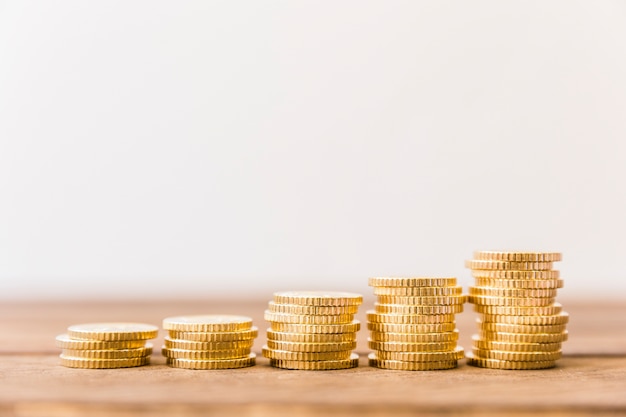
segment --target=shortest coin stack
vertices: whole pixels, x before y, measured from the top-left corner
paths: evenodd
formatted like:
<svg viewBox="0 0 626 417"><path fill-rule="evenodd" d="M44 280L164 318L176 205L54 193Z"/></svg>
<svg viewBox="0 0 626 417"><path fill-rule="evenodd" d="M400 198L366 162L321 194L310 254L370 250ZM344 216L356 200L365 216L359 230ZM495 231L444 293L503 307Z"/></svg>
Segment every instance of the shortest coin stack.
<svg viewBox="0 0 626 417"><path fill-rule="evenodd" d="M68 333L57 336L56 345L63 350L60 356L62 365L67 367L76 368L103 369L136 367L149 364L152 351L152 345L146 341L155 338L158 333L158 327L149 324L133 323L95 323L74 325L68 328Z"/></svg>
<svg viewBox="0 0 626 417"><path fill-rule="evenodd" d="M226 315L198 315L194 316L180 316L163 319L163 328L169 331L169 336L165 337L165 344L162 348L162 353L167 359L167 365L178 368L207 370L214 369L230 369L254 366L256 355L250 351L258 332L257 328L252 326L252 319L244 316Z"/></svg>
<svg viewBox="0 0 626 417"><path fill-rule="evenodd" d="M353 317L362 301L362 296L358 294L341 292L303 291L291 291L274 293L274 301L269 303L269 308L265 313L265 319L270 322L271 328L267 330L267 345L263 347L263 356L269 358L272 366L284 369L309 370L329 370L353 368L358 366L358 355L352 352L356 346L356 334L361 324Z"/></svg>

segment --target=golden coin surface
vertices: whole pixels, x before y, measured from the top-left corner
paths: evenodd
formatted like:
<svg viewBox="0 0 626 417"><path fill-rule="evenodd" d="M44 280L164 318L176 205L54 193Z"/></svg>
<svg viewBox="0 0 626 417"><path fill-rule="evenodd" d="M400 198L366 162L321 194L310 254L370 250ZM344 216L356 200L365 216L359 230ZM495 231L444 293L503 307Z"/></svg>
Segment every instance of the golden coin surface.
<svg viewBox="0 0 626 417"><path fill-rule="evenodd" d="M262 353L264 357L271 359L275 359L295 361L312 361L335 360L342 360L349 359L352 353L352 350L327 352L297 352L271 349L267 346L263 346Z"/></svg>
<svg viewBox="0 0 626 417"><path fill-rule="evenodd" d="M274 302L281 304L290 304L316 306L337 306L360 305L363 301L362 295L348 292L320 291L286 291L284 292L278 292L274 293Z"/></svg>
<svg viewBox="0 0 626 417"><path fill-rule="evenodd" d="M395 304L391 304L375 303L374 307L376 312L384 314L415 315L428 315L451 314L456 314L463 311L463 304L451 305L417 305Z"/></svg>
<svg viewBox="0 0 626 417"><path fill-rule="evenodd" d="M167 336L164 341L166 348L171 349L198 350L205 351L228 350L250 349L254 343L254 339L246 340L241 340L221 342L202 342L168 338Z"/></svg>
<svg viewBox="0 0 626 417"><path fill-rule="evenodd" d="M525 298L503 297L488 296L468 295L468 302L474 304L485 306L502 306L525 307L541 307L548 306L554 303L554 297L546 298Z"/></svg>
<svg viewBox="0 0 626 417"><path fill-rule="evenodd" d="M356 332L346 333L327 333L329 334L301 333L279 332L267 328L267 339L269 340L286 342L309 343L335 343L352 342L356 340Z"/></svg>
<svg viewBox="0 0 626 417"><path fill-rule="evenodd" d="M435 333L417 333L413 334L407 333L399 333L381 332L371 331L370 336L371 340L375 341L384 342L416 343L436 343L457 341L459 337L459 333L457 329L456 331Z"/></svg>
<svg viewBox="0 0 626 417"><path fill-rule="evenodd" d="M558 279L561 273L557 270L543 270L539 271L533 270L481 270L475 269L470 272L476 278L488 278L495 279L518 280L549 280Z"/></svg>
<svg viewBox="0 0 626 417"><path fill-rule="evenodd" d="M91 359L83 358L67 357L62 354L60 357L62 366L73 368L98 369L105 369L124 368L142 366L150 363L150 356L121 359Z"/></svg>
<svg viewBox="0 0 626 417"><path fill-rule="evenodd" d="M549 298L553 299L557 294L557 289L529 289L507 288L486 287L474 286L470 286L469 289L470 296L506 297L519 298Z"/></svg>
<svg viewBox="0 0 626 417"><path fill-rule="evenodd" d="M254 326L246 330L227 332L188 332L172 330L169 330L169 337L172 339L193 341L202 342L218 342L241 341L250 340L256 338L258 335L258 328Z"/></svg>
<svg viewBox="0 0 626 417"><path fill-rule="evenodd" d="M544 333L528 334L514 333L492 332L480 331L480 337L486 340L519 343L554 343L563 342L568 339L568 332L567 330L562 333L551 333L546 334Z"/></svg>
<svg viewBox="0 0 626 417"><path fill-rule="evenodd" d="M146 346L146 340L136 340L114 341L104 341L80 339L71 338L68 334L63 334L56 337L56 347L63 349L86 350L97 350L120 349L140 348Z"/></svg>
<svg viewBox="0 0 626 417"><path fill-rule="evenodd" d="M511 324L540 326L545 325L552 325L567 324L569 321L569 314L565 312L562 312L557 315L537 316L530 316L526 315L518 316L511 316L483 314L482 318L482 322L502 323Z"/></svg>
<svg viewBox="0 0 626 417"><path fill-rule="evenodd" d="M264 316L265 320L272 322L276 322L298 324L346 324L351 323L354 319L354 314L330 315L300 315L276 313L266 310Z"/></svg>
<svg viewBox="0 0 626 417"><path fill-rule="evenodd" d="M295 370L334 370L356 368L358 365L359 358L358 354L353 353L347 359L335 360L311 361L288 360L274 359L270 359L270 365L277 368Z"/></svg>
<svg viewBox="0 0 626 417"><path fill-rule="evenodd" d="M390 314L380 313L373 310L367 310L367 321L374 323L383 323L406 324L416 324L439 323L455 323L455 318L454 314L429 314L431 315L419 314L404 315L398 314Z"/></svg>
<svg viewBox="0 0 626 417"><path fill-rule="evenodd" d="M495 359L489 359L477 358L470 354L467 354L467 364L473 366L485 368L509 370L531 370L546 369L554 367L557 363L554 361L547 361L525 362L520 361L516 362L512 361L503 361Z"/></svg>
<svg viewBox="0 0 626 417"><path fill-rule="evenodd" d="M414 296L416 297L408 296L400 296L378 295L378 302L382 304L397 304L415 306L457 306L463 304L467 301L465 295L453 296L425 297Z"/></svg>
<svg viewBox="0 0 626 417"><path fill-rule="evenodd" d="M434 287L457 286L457 279L454 277L374 277L369 279L369 286L376 287Z"/></svg>
<svg viewBox="0 0 626 417"><path fill-rule="evenodd" d="M450 296L460 296L462 293L462 286L449 286L447 287L374 287L373 291L375 295L401 296L416 297L427 297Z"/></svg>
<svg viewBox="0 0 626 417"><path fill-rule="evenodd" d="M271 312L283 314L306 315L341 315L354 314L358 312L358 305L334 306L313 306L307 305L285 304L281 304L270 301L269 304L269 311Z"/></svg>
<svg viewBox="0 0 626 417"><path fill-rule="evenodd" d="M475 280L476 286L496 288L539 289L554 289L563 288L565 282L561 279L548 279L544 280L540 279L529 280L513 279L497 279L477 277Z"/></svg>
<svg viewBox="0 0 626 417"><path fill-rule="evenodd" d="M209 360L233 359L246 357L251 353L249 348L229 350L217 350L213 351L195 350L168 348L163 346L161 350L163 355L167 358L178 359Z"/></svg>
<svg viewBox="0 0 626 417"><path fill-rule="evenodd" d="M166 363L172 367L195 370L208 370L229 369L233 369L249 367L255 365L256 354L250 353L247 357L241 358L214 360L201 360L168 358Z"/></svg>
<svg viewBox="0 0 626 417"><path fill-rule="evenodd" d="M407 362L437 362L455 360L459 360L464 358L464 349L461 347L456 347L454 350L446 351L376 351L376 358L383 360L393 360Z"/></svg>
<svg viewBox="0 0 626 417"><path fill-rule="evenodd" d="M397 352L436 352L451 351L457 348L457 341L443 342L421 343L384 342L375 341L368 337L368 345L370 349L378 351Z"/></svg>
<svg viewBox="0 0 626 417"><path fill-rule="evenodd" d="M64 357L94 359L124 359L142 357L151 355L153 350L152 345L148 343L145 347L124 349L106 350L93 350L83 349L79 350L71 349L63 349L62 353Z"/></svg>
<svg viewBox="0 0 626 417"><path fill-rule="evenodd" d="M375 332L388 333L414 334L417 333L433 333L450 332L454 331L456 327L456 324L453 320L452 322L440 323L412 324L402 324L386 323L368 322L367 324L368 330Z"/></svg>
<svg viewBox="0 0 626 417"><path fill-rule="evenodd" d="M416 362L393 360L384 360L377 357L376 353L370 353L368 356L370 366L382 369L409 371L430 371L452 369L458 366L457 360L438 361Z"/></svg>
<svg viewBox="0 0 626 417"><path fill-rule="evenodd" d="M494 332L517 333L535 334L536 333L561 333L566 330L566 324L550 325L525 325L501 323L485 322L478 320L479 328L484 331Z"/></svg>
<svg viewBox="0 0 626 417"><path fill-rule="evenodd" d="M562 310L562 305L558 303L554 303L554 304L546 306L527 307L509 306L481 305L475 304L474 308L475 312L492 315L513 316L552 316L561 314Z"/></svg>
<svg viewBox="0 0 626 417"><path fill-rule="evenodd" d="M540 361L551 361L560 359L562 355L562 351L546 352L512 352L474 348L472 351L474 358L493 359L508 361L521 361L525 362L529 361L533 362Z"/></svg>
<svg viewBox="0 0 626 417"><path fill-rule="evenodd" d="M341 342L333 343L304 343L294 342L276 341L268 339L267 344L268 348L274 350L279 350L295 352L331 352L353 350L356 348L356 341Z"/></svg>
<svg viewBox="0 0 626 417"><path fill-rule="evenodd" d="M561 350L562 346L561 342L553 343L515 343L491 341L480 339L477 335L473 335L472 338L474 347L487 350L495 350L511 352L555 352Z"/></svg>
<svg viewBox="0 0 626 417"><path fill-rule="evenodd" d="M556 262L562 260L562 254L557 252L537 252L515 251L477 251L473 253L476 260L485 260L527 262Z"/></svg>
<svg viewBox="0 0 626 417"><path fill-rule="evenodd" d="M271 322L271 330L278 332L285 332L305 334L309 333L318 334L327 334L350 333L357 332L360 328L360 323L357 319L351 322L346 324L298 324L275 322Z"/></svg>
<svg viewBox="0 0 626 417"><path fill-rule="evenodd" d="M188 316L182 316L170 317L163 320L163 328L167 330L171 330L183 332L232 332L244 330L248 330L252 328L252 320L250 317L234 315L190 315Z"/></svg>
<svg viewBox="0 0 626 417"><path fill-rule="evenodd" d="M467 268L478 270L550 270L554 267L552 262L518 262L502 261L480 260L469 260L464 263Z"/></svg>
<svg viewBox="0 0 626 417"><path fill-rule="evenodd" d="M110 323L94 323L73 325L68 328L68 334L70 338L106 341L146 340L155 338L158 333L158 327L153 325L138 323L131 323L114 322Z"/></svg>

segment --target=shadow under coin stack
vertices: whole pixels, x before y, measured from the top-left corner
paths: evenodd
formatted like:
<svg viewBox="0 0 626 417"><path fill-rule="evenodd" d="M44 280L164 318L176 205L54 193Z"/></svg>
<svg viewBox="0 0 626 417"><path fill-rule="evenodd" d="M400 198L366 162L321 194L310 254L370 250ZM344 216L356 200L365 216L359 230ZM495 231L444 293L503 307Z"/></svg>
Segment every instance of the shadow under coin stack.
<svg viewBox="0 0 626 417"><path fill-rule="evenodd" d="M259 329L252 326L252 319L244 316L228 315L193 315L167 318L163 320L163 328L169 331L169 336L165 337L165 344L162 348L162 353L167 359L167 364L176 368L203 370L244 368L255 365L256 354L250 352Z"/></svg>
<svg viewBox="0 0 626 417"><path fill-rule="evenodd" d="M153 325L137 323L95 323L74 325L68 328L68 333L57 336L56 345L63 350L60 356L62 365L67 367L76 368L105 369L135 367L149 364L152 351L152 345L146 341L155 338L158 333L158 327Z"/></svg>
<svg viewBox="0 0 626 417"><path fill-rule="evenodd" d="M468 356L468 364L486 368L518 370L525 369L541 369L554 367L561 354L562 342L566 341L568 336L566 327L569 317L555 301L557 289L563 287L563 281L559 277L559 271L552 270L553 261L561 261L561 253L535 252L513 252L481 251L475 253L474 259L465 263L472 271L476 285L470 288L469 302L473 303L475 310L483 316L477 322L481 333L473 336L473 354Z"/></svg>
<svg viewBox="0 0 626 417"><path fill-rule="evenodd" d="M269 303L269 309L265 311L265 319L270 322L271 328L267 330L267 345L263 347L263 356L269 358L271 366L285 369L308 370L330 370L354 368L358 366L359 355L351 352L356 348L356 334L361 324L353 317L362 301L362 295L344 292L300 291L290 291L274 293L274 301Z"/></svg>
<svg viewBox="0 0 626 417"><path fill-rule="evenodd" d="M368 325L370 332L369 347L375 351L369 355L370 366L387 369L402 370L439 370L456 368L459 359L464 357L463 347L457 347L458 331L455 327L455 314L462 312L465 298L462 294L462 287L458 286L455 278L438 278L434 277L414 278L391 278L370 278L369 285L373 287L379 301L375 303L375 310L367 311Z"/></svg>

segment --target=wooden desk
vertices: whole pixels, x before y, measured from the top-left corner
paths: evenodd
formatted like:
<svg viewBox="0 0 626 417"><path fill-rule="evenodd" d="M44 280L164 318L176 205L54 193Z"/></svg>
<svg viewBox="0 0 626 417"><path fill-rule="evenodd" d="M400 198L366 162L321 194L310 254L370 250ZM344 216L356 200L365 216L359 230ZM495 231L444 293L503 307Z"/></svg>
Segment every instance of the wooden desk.
<svg viewBox="0 0 626 417"><path fill-rule="evenodd" d="M408 372L374 369L367 366L367 331L364 325L359 335L358 352L362 355L360 367L352 370L319 372L291 371L270 368L267 360L259 356L257 366L240 370L196 371L168 368L156 348L152 365L138 368L107 370L85 370L65 368L59 365L54 338L72 324L99 321L136 321L159 324L164 317L183 314L228 313L250 315L261 330L267 327L262 317L268 300L234 301L202 300L202 301L46 303L3 303L0 308L0 416L132 416L139 415L162 416L320 416L332 414L354 416L463 415L595 415L626 415L626 303L561 301L572 317L569 325L570 339L564 346L564 357L555 369L538 371L498 371L471 367L460 361L459 369L430 372ZM475 332L474 313L468 311L458 316L462 347L471 348L470 337ZM258 355L266 337L262 330L254 348ZM373 304L368 299L358 315L364 324L365 309ZM154 346L160 347L164 335L162 331Z"/></svg>

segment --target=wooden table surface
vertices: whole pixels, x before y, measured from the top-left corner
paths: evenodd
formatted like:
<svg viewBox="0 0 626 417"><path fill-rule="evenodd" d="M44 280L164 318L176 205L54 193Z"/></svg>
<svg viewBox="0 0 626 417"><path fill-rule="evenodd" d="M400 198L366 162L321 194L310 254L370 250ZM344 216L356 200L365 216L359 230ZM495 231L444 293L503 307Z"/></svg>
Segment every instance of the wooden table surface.
<svg viewBox="0 0 626 417"><path fill-rule="evenodd" d="M223 300L140 302L85 302L3 303L0 308L0 416L98 416L111 415L190 416L235 415L240 416L387 415L527 415L540 413L546 415L626 415L626 302L561 300L571 317L568 327L571 339L563 345L564 357L555 369L536 371L501 371L469 367L461 360L457 370L422 372L387 371L367 366L367 331L364 325L359 335L357 352L361 354L360 368L348 370L317 372L273 369L259 353L266 334L261 331L253 349L259 356L256 366L240 370L196 371L169 368L156 348L151 366L110 370L91 370L71 369L60 366L54 338L72 324L101 321L135 321L159 324L164 317L185 314L217 313L250 315L261 330L267 328L262 316L268 300L233 301ZM475 331L475 315L468 304L465 312L456 317L461 334L460 345L471 350L470 337ZM364 311L372 305L372 300L367 300L358 315L364 324ZM160 347L164 334L163 330L154 345Z"/></svg>

